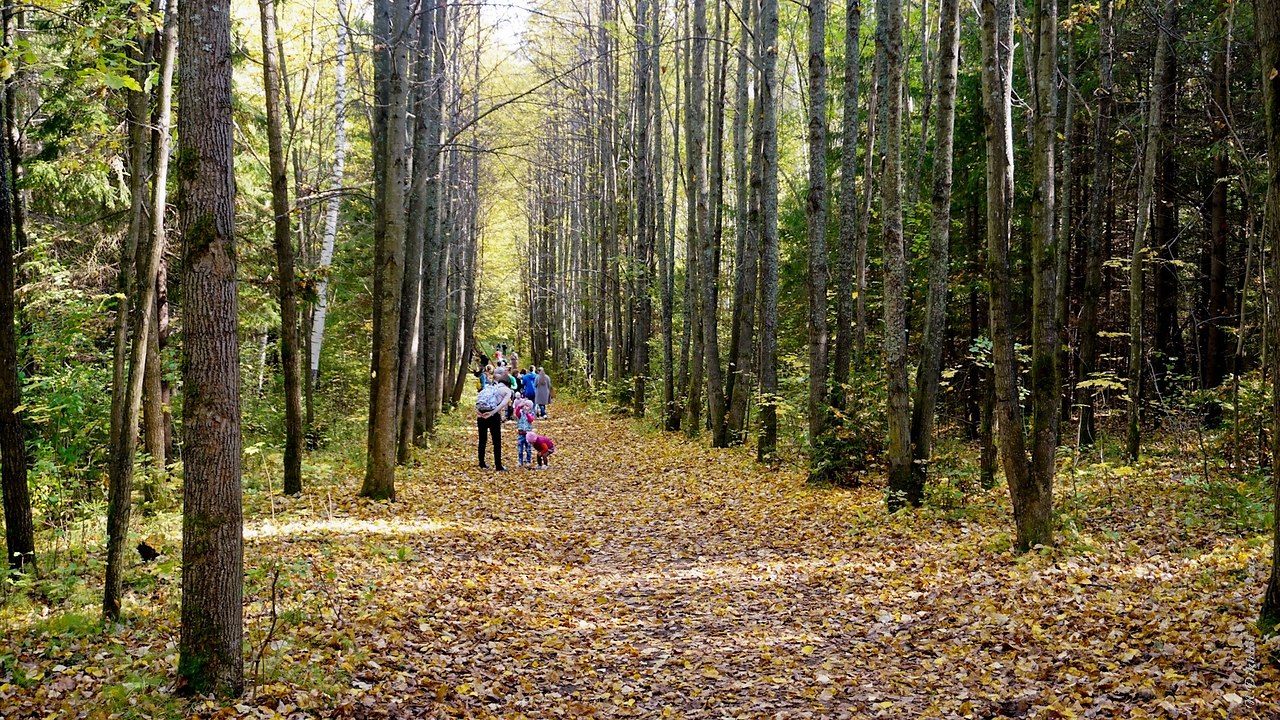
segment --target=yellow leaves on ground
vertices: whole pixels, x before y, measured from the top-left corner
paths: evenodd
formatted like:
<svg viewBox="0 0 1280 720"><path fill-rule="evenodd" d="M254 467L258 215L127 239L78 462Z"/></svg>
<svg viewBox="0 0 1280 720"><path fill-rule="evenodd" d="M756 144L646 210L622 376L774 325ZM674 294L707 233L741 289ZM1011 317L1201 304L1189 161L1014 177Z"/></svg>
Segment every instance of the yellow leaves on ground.
<svg viewBox="0 0 1280 720"><path fill-rule="evenodd" d="M1080 546L1015 557L1007 551L1010 521L1000 489L974 501L974 512L954 520L933 509L888 517L879 490L813 490L797 473L769 471L753 463L749 452L712 450L670 435L637 434L627 423L559 402L557 418L539 423L558 443L550 471L495 473L474 468L474 430L443 446L400 479L396 504L356 500L357 477L297 499L259 500L248 508L246 614L254 690L236 705L189 705L192 714L248 717L689 718L847 717L852 718L1270 718L1280 716L1280 698L1251 622L1268 561L1263 544L1176 523L1159 478L1139 468L1124 478L1125 496L1084 491L1075 497ZM62 661L75 677L88 677L95 651L87 645ZM3 684L0 708L40 692ZM122 660L92 692L123 682L130 667ZM54 683L47 693L13 716L44 716ZM155 618L164 633L175 633L173 613ZM275 602L269 590L272 573L279 573Z"/></svg>

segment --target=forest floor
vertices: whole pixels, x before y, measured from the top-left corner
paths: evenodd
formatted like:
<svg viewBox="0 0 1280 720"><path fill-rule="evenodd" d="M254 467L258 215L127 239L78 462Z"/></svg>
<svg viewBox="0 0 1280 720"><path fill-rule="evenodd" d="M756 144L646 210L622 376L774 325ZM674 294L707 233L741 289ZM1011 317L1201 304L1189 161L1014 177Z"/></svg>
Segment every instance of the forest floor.
<svg viewBox="0 0 1280 720"><path fill-rule="evenodd" d="M887 516L880 487L846 490L809 487L795 470L767 471L744 450L716 450L564 401L538 428L559 444L549 470L498 473L475 468L474 428L455 427L399 481L394 504L357 500L359 476L352 465L309 465L316 479L301 498L283 498L251 483L246 492L246 696L232 704L172 698L179 585L177 515L158 515L142 522L163 558L131 568L126 623L104 628L96 613L98 545L78 557L74 545L58 563L80 568L8 591L0 610L0 717L510 717L1191 718L1280 716L1280 674L1266 665L1253 621L1268 567L1269 537L1232 527L1229 509L1159 462L1122 469L1093 468L1061 483L1059 546L1015 557L1010 551L1010 518L1003 488L977 492L952 505ZM513 437L503 458L515 463Z"/></svg>

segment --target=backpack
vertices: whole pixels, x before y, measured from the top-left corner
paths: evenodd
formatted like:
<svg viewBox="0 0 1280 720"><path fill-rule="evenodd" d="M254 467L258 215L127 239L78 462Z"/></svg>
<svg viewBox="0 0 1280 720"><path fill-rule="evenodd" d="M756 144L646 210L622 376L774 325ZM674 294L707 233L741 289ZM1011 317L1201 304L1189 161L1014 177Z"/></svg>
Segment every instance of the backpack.
<svg viewBox="0 0 1280 720"><path fill-rule="evenodd" d="M487 385L478 394L475 402L475 406L478 413L488 413L494 411L502 401L502 386L495 383Z"/></svg>

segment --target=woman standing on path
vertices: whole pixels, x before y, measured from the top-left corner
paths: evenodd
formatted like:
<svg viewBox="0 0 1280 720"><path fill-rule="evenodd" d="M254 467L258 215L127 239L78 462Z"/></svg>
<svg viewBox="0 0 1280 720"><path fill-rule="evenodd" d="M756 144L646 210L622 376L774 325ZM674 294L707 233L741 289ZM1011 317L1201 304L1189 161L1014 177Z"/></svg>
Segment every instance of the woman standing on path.
<svg viewBox="0 0 1280 720"><path fill-rule="evenodd" d="M537 406L537 414L539 418L544 418L548 417L546 406L551 403L552 393L552 387L550 378L546 373L544 367L537 367L537 378L535 382L535 402Z"/></svg>
<svg viewBox="0 0 1280 720"><path fill-rule="evenodd" d="M501 428L506 410L511 402L513 393L507 382L507 371L503 366L493 369L493 383L485 387L477 398L478 457L480 468L485 469L489 467L485 462L486 446L488 440L492 439L494 459L494 468L498 471L505 471L501 457Z"/></svg>

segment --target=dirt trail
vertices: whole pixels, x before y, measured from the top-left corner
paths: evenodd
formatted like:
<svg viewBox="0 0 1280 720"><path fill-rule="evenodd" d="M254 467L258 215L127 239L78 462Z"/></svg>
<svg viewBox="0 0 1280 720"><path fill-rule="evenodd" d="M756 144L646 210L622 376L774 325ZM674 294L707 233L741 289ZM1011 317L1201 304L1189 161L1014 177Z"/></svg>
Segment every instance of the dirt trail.
<svg viewBox="0 0 1280 720"><path fill-rule="evenodd" d="M997 490L962 521L928 510L894 519L884 515L881 492L810 489L795 473L765 471L743 450L715 451L673 436L637 433L630 423L560 401L537 429L558 442L550 470L498 472L476 469L474 432L434 452L425 466L405 472L395 504L298 502L249 528L249 558L281 557L301 572L289 598L302 614L263 661L279 680L260 689L263 698L354 716L565 717L1212 717L1274 717L1280 708L1272 672L1258 669L1250 621L1264 569L1265 553L1226 541L1192 557L1176 554L1176 538L1132 536L1089 552L1016 559L1007 553L1007 522ZM308 692L289 672L295 662L326 668L333 683L326 693ZM507 424L503 459L514 465L514 431ZM1218 571L1240 565L1245 576ZM1167 518L1143 518L1156 527Z"/></svg>

